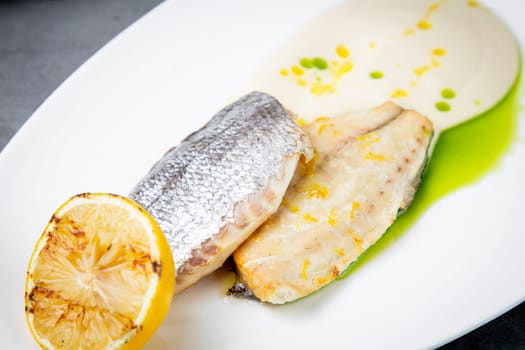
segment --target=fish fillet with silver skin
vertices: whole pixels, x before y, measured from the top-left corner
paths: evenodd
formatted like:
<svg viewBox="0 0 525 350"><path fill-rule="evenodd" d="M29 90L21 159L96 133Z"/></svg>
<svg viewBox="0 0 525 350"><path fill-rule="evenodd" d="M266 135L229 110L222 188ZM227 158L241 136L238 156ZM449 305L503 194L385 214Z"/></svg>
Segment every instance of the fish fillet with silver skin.
<svg viewBox="0 0 525 350"><path fill-rule="evenodd" d="M430 120L414 111L404 110L393 103L387 103L371 110L329 119L320 118L304 127L314 147L314 156L310 163L299 167L278 211L266 222L233 254L239 281L231 290L235 294L251 295L263 301L278 304L292 301L310 294L332 281L352 263L365 250L377 241L394 221L399 212L407 208L411 202L418 187L422 172L425 166L433 128Z"/></svg>
<svg viewBox="0 0 525 350"><path fill-rule="evenodd" d="M169 242L173 254L177 272L175 294L192 285L221 266L228 256L262 223L277 210L295 171L301 154L310 159L312 151L308 137L276 99L264 93L252 92L218 112L204 127L190 135L177 146L168 151L133 190L129 197L144 207L160 225Z"/></svg>

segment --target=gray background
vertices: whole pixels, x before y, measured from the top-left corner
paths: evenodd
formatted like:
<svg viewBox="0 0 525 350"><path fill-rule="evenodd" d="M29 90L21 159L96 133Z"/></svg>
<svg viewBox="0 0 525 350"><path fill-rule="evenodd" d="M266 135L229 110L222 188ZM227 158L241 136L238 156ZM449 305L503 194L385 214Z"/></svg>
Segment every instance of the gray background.
<svg viewBox="0 0 525 350"><path fill-rule="evenodd" d="M19 0L0 0L0 150L2 150L16 132L47 96L81 64L112 38L162 1L156 0ZM522 304L499 318L463 337L443 347L442 349L525 349L525 303Z"/></svg>

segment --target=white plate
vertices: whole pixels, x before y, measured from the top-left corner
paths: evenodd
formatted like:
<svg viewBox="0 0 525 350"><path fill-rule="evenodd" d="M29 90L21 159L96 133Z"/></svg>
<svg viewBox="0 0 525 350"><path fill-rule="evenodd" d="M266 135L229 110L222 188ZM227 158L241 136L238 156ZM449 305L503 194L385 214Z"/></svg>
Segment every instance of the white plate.
<svg viewBox="0 0 525 350"><path fill-rule="evenodd" d="M231 100L251 71L304 23L337 1L290 0L284 10L279 1L202 1L198 4L180 0L163 3L111 42L74 73L33 115L0 155L0 231L4 248L0 258L1 301L0 336L6 349L36 348L25 324L23 302L25 271L33 246L53 211L70 195L88 191L103 191L126 194L162 153L188 133L198 128L226 102ZM444 343L491 319L525 299L525 280L523 276L525 236L520 224L525 192L525 144L518 140L505 156L500 167L474 185L463 188L436 203L394 244L349 277L302 301L281 307L275 307L252 302L234 302L222 295L223 286L217 276L211 276L175 299L168 318L146 349L244 349L287 348L301 343L303 349L318 349L322 345L337 345L356 348L428 348ZM523 45L525 41L525 27L520 16L520 3L514 0L494 1L489 4L511 27ZM521 112L519 136L523 141L525 114Z"/></svg>

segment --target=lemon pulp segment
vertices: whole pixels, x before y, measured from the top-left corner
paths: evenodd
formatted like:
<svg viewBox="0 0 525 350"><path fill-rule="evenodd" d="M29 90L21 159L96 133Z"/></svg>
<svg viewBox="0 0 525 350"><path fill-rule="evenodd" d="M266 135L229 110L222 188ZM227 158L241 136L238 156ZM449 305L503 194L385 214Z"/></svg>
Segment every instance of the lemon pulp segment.
<svg viewBox="0 0 525 350"><path fill-rule="evenodd" d="M115 195L99 193L95 194L86 193L72 197L55 212L39 240L32 255L27 274L25 300L27 321L34 338L43 348L56 349L129 349L139 347L149 339L169 311L174 286L175 274L173 260L169 246L160 228L144 209L129 199Z"/></svg>

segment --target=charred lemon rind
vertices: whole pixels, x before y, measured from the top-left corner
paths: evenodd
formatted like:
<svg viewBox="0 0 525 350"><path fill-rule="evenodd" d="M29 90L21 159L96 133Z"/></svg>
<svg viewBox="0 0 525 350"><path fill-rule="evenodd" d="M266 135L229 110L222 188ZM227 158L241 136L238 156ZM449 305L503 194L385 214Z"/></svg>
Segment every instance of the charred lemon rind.
<svg viewBox="0 0 525 350"><path fill-rule="evenodd" d="M141 206L128 198L106 193L84 193L72 197L58 208L35 245L28 267L25 286L25 310L28 327L35 341L44 349L70 348L83 343L82 347L112 349L132 349L139 348L146 343L165 318L170 308L175 280L175 269L169 245L158 224ZM55 327L69 330L58 337L53 332ZM104 340L100 342L96 339L101 334Z"/></svg>

